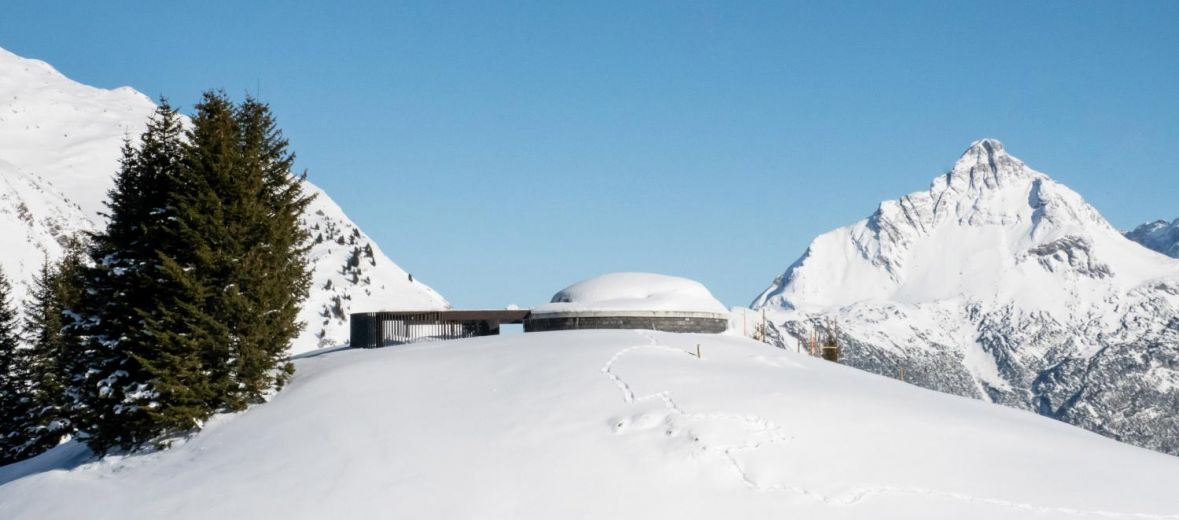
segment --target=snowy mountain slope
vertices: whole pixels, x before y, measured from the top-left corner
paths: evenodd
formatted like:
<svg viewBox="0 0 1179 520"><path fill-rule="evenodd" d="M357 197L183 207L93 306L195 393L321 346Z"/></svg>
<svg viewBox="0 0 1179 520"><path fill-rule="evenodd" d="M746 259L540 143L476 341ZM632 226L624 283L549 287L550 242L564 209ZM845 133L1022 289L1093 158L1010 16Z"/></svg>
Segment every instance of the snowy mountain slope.
<svg viewBox="0 0 1179 520"><path fill-rule="evenodd" d="M100 212L105 210L103 203L117 164L123 137L136 137L143 131L147 118L156 106L148 97L128 87L110 90L95 88L69 80L50 65L42 61L23 58L0 48L0 158L42 177L72 198L90 220L101 222Z"/></svg>
<svg viewBox="0 0 1179 520"><path fill-rule="evenodd" d="M14 303L23 302L29 292L27 285L40 269L46 258L58 258L63 254L69 238L78 232L93 229L93 223L84 216L81 209L67 200L65 196L43 179L23 171L11 164L0 160L0 252L0 266L9 279L20 282L13 284L14 293L11 298Z"/></svg>
<svg viewBox="0 0 1179 520"><path fill-rule="evenodd" d="M870 218L815 238L806 253L753 302L772 316L778 345L791 348L821 323L836 321L848 364L895 378L901 375L914 384L1038 412L1121 440L1173 453L1179 449L1179 328L1179 263L1134 244L1119 233L1076 193L1006 153L1001 143L984 139L971 145L948 173L935 179L928 190L883 203Z"/></svg>
<svg viewBox="0 0 1179 520"><path fill-rule="evenodd" d="M306 190L315 196L304 217L304 225L310 232L314 242L310 255L313 271L311 293L300 314L300 319L307 324L307 330L294 346L296 352L316 347L339 345L349 340L348 315L352 312L394 309L433 309L448 308L449 304L433 289L413 278L385 255L377 245L347 217L341 208L320 189L307 182Z"/></svg>
<svg viewBox="0 0 1179 520"><path fill-rule="evenodd" d="M0 159L17 168L6 167L0 173L8 184L0 183L0 197L14 207L25 206L55 215L62 231L91 230L104 220L100 214L118 164L119 151L125 136L137 137L155 106L149 98L127 87L107 91L72 81L41 61L25 59L0 48ZM313 237L319 237L311 252L314 270L312 291L300 317L308 323L305 332L291 345L294 352L348 342L347 313L388 308L426 309L448 307L447 302L427 286L413 279L384 255L324 192L308 182L306 190L317 195L304 220ZM43 226L37 227L22 219L1 218L3 229L29 238L26 242L17 241L0 253L4 266L15 265L26 275L31 257L38 263L45 252L53 259L60 251L42 246L61 238ZM27 184L26 178L36 178L43 193L63 193L54 201L48 198L27 199L29 191L20 191L12 186Z"/></svg>
<svg viewBox="0 0 1179 520"><path fill-rule="evenodd" d="M300 360L292 383L271 401L237 416L222 417L184 445L165 452L86 463L80 446L68 443L37 458L0 469L0 518L513 518L806 518L810 519L1179 518L1179 459L1122 444L1028 413L925 390L736 337L621 331L567 331L469 339L384 349L331 351ZM688 353L701 343L702 360Z"/></svg>
<svg viewBox="0 0 1179 520"><path fill-rule="evenodd" d="M1174 258L1179 258L1179 218L1169 223L1163 219L1141 225L1125 234L1126 237L1148 248Z"/></svg>

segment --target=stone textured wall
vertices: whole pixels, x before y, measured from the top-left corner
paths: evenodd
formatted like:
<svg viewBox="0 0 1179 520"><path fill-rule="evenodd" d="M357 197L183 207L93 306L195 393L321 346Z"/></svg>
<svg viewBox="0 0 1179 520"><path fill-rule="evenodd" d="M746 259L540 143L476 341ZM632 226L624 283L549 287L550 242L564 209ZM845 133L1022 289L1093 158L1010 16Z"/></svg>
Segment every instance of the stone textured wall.
<svg viewBox="0 0 1179 520"><path fill-rule="evenodd" d="M562 317L536 318L526 319L524 324L525 332L538 332L560 330L593 329L636 329L683 333L720 333L726 331L728 324L728 319L689 317L665 316L600 316L578 317L566 316Z"/></svg>

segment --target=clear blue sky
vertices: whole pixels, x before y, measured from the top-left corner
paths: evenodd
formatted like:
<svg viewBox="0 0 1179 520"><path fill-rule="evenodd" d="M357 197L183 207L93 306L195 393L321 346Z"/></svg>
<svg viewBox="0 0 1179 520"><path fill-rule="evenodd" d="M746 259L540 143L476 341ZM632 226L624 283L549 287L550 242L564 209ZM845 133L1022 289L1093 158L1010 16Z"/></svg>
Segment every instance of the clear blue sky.
<svg viewBox="0 0 1179 520"><path fill-rule="evenodd" d="M747 303L800 254L815 235L869 215L880 201L926 188L972 140L986 136L1003 140L1009 151L1080 192L1118 227L1127 228L1146 220L1179 216L1179 2L799 2L520 2L516 3L272 2L78 2L6 0L0 20L0 47L47 61L76 80L103 87L129 86L188 107L206 87L223 87L236 96L261 86L312 180L327 190L393 259L461 307L537 304L567 284L598 273L622 270L654 271L697 278L729 305Z"/></svg>

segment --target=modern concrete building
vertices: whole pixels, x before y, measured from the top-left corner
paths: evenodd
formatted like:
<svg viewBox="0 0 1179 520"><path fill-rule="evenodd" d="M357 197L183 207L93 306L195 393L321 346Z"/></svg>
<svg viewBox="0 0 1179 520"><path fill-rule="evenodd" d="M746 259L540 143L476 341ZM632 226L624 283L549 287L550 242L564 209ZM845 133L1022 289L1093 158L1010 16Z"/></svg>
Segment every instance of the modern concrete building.
<svg viewBox="0 0 1179 520"><path fill-rule="evenodd" d="M351 339L350 343L352 347L370 348L418 342L443 340L499 334L500 324L520 324L528 314L529 310L445 310L441 311L395 311L355 313L350 316Z"/></svg>
<svg viewBox="0 0 1179 520"><path fill-rule="evenodd" d="M401 311L356 313L351 315L351 346L365 348L499 334L501 324L523 324L525 332L589 329L635 329L685 333L722 333L728 328L729 313L702 284L688 279L648 273L613 273L589 279L570 286L557 293L550 302L533 309L487 310Z"/></svg>

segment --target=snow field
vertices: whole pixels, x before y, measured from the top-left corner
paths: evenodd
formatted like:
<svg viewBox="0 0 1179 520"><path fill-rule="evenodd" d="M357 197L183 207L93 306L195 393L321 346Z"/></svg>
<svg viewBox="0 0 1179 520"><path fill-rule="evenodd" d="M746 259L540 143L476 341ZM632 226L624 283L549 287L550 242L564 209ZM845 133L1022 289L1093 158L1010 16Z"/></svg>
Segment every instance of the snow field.
<svg viewBox="0 0 1179 520"><path fill-rule="evenodd" d="M1036 415L937 393L732 336L625 331L565 331L472 339L366 351L344 350L299 359L296 377L273 401L236 416L223 418L185 444L167 452L78 465L75 445L66 445L36 459L0 470L0 483L25 471L35 473L0 485L0 518L138 517L227 518L407 517L412 518L763 518L782 515L817 518L1179 518L1179 459L1121 444ZM39 465L72 468L41 472Z"/></svg>

